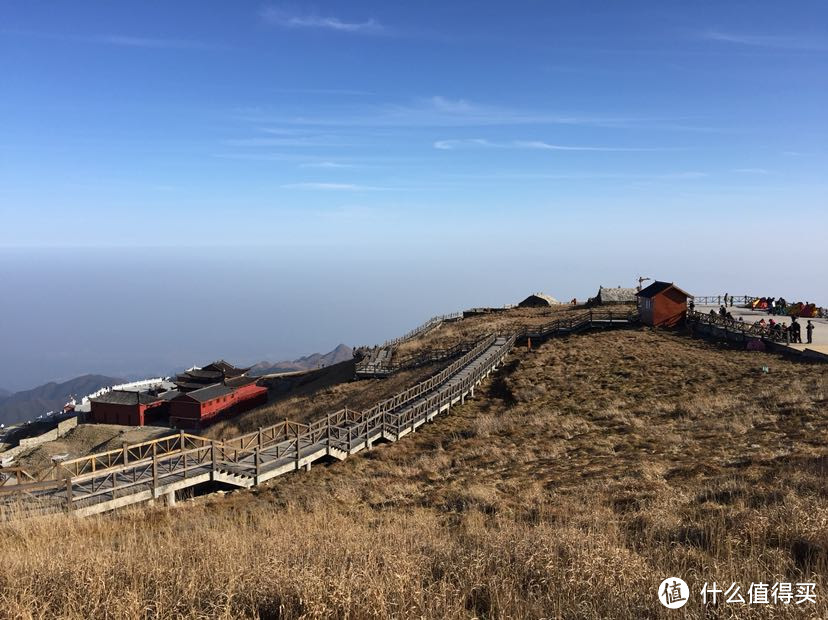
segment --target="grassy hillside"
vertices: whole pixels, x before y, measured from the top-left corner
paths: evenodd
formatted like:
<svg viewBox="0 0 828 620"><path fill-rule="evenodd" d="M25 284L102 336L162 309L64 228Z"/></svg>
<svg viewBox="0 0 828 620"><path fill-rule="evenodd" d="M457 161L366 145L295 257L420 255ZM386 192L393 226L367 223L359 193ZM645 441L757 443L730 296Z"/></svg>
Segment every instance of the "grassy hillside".
<svg viewBox="0 0 828 620"><path fill-rule="evenodd" d="M478 397L398 443L383 446L331 466L285 476L257 490L198 498L171 509L145 509L79 521L59 517L0 525L0 617L262 617L515 617L611 618L816 617L828 615L825 591L828 509L825 486L828 370L764 354L720 350L706 343L642 329L590 334L554 341L532 351L520 348ZM817 605L726 606L703 609L696 593L704 581L727 582L817 581ZM660 607L654 589L667 576L682 576L691 586L694 598L680 613Z"/></svg>

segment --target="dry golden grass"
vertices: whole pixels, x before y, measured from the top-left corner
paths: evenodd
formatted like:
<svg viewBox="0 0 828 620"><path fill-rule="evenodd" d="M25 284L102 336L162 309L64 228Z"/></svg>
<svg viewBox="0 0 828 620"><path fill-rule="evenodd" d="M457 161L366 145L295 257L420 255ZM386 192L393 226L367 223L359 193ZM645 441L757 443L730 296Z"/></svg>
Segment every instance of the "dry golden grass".
<svg viewBox="0 0 828 620"><path fill-rule="evenodd" d="M449 618L488 617L632 618L821 617L828 615L825 588L828 513L825 446L828 370L763 354L730 351L662 332L631 330L584 335L550 342L534 351L518 350L478 397L398 443L380 446L335 465L286 476L256 490L199 498L170 509L146 509L83 520L56 517L0 525L0 617L74 618L407 617ZM816 581L818 605L701 607L697 591L702 582ZM667 611L656 601L655 588L664 577L681 575L696 593L683 611Z"/></svg>
<svg viewBox="0 0 828 620"><path fill-rule="evenodd" d="M401 356L428 350L448 348L460 343L474 342L492 333L512 331L525 326L538 326L567 316L585 311L584 306L559 305L546 308L514 308L501 312L469 317L461 321L444 323L437 328L420 337L402 343L395 349L395 355ZM634 308L622 305L602 308L622 313Z"/></svg>

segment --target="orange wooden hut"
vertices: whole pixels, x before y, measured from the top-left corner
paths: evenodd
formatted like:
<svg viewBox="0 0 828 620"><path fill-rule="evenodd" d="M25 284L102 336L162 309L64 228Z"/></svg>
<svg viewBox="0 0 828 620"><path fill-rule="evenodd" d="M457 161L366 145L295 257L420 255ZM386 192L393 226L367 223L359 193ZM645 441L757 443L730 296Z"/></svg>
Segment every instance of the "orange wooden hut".
<svg viewBox="0 0 828 620"><path fill-rule="evenodd" d="M687 308L687 301L690 295L672 283L656 281L651 284L636 294L641 320L643 324L659 327L664 326L673 326L686 318Z"/></svg>

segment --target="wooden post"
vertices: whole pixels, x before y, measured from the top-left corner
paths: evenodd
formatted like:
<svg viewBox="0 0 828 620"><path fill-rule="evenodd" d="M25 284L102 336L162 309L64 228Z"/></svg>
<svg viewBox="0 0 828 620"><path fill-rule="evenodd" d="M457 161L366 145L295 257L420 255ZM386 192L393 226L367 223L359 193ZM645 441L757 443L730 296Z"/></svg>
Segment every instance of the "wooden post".
<svg viewBox="0 0 828 620"><path fill-rule="evenodd" d="M255 473L255 484L259 484L260 466L260 452L257 447L254 451Z"/></svg>
<svg viewBox="0 0 828 620"><path fill-rule="evenodd" d="M66 489L67 507L67 511L70 512L72 511L73 492L72 487L72 481L71 477L66 479Z"/></svg>
<svg viewBox="0 0 828 620"><path fill-rule="evenodd" d="M122 446L123 452L123 464L128 464L128 444L127 442L123 442Z"/></svg>
<svg viewBox="0 0 828 620"><path fill-rule="evenodd" d="M258 448L261 449L263 445L262 429L261 425L258 430Z"/></svg>
<svg viewBox="0 0 828 620"><path fill-rule="evenodd" d="M179 435L179 450L182 451L185 449L185 434L183 430L180 430Z"/></svg>
<svg viewBox="0 0 828 620"><path fill-rule="evenodd" d="M330 452L331 442L331 433L330 414L328 414L326 420L326 445L329 453Z"/></svg>
<svg viewBox="0 0 828 620"><path fill-rule="evenodd" d="M296 451L295 462L297 471L300 467L300 447L299 432L297 427L297 431L295 441L295 446Z"/></svg>
<svg viewBox="0 0 828 620"><path fill-rule="evenodd" d="M152 478L153 498L156 498L156 493L158 477L157 472L157 457L153 454L152 463Z"/></svg>

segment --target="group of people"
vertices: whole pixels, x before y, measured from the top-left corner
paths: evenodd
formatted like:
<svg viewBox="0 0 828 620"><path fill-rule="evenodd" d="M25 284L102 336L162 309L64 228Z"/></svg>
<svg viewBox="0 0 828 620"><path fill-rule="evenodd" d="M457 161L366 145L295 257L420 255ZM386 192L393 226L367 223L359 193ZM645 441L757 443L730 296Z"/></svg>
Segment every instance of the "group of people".
<svg viewBox="0 0 828 620"><path fill-rule="evenodd" d="M801 333L802 327L796 316L792 316L790 326L783 322L776 321L772 318L767 321L763 318L753 323L753 326L766 333L772 339L778 341L784 341L793 344L803 342ZM725 305L721 305L718 312L712 309L710 311L711 317L735 324L744 324L743 316L735 319ZM805 327L807 344L813 344L813 334L815 327L809 318Z"/></svg>
<svg viewBox="0 0 828 620"><path fill-rule="evenodd" d="M826 316L826 310L818 307L809 301L790 303L783 298L767 297L760 297L752 301L751 307L756 310L764 310L771 315L786 315L794 317L809 318L816 318Z"/></svg>

